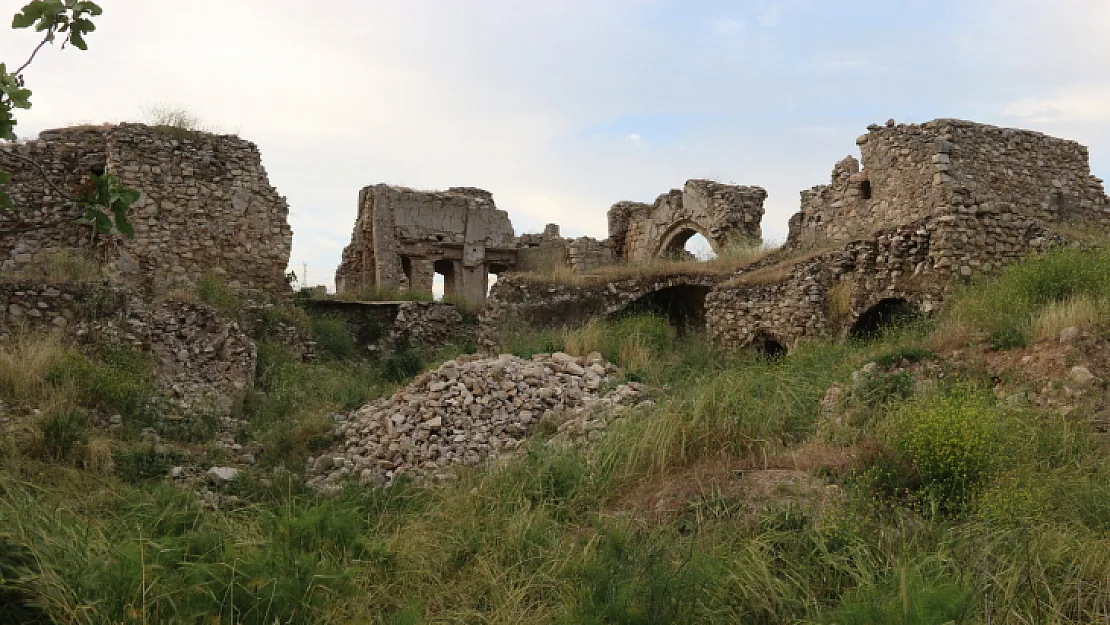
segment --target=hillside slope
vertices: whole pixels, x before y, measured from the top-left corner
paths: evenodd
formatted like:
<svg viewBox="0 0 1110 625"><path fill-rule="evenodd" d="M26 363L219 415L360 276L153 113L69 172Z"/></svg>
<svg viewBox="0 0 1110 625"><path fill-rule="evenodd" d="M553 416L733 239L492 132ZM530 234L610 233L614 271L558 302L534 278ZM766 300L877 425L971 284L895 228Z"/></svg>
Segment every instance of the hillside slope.
<svg viewBox="0 0 1110 625"><path fill-rule="evenodd" d="M560 350L581 357L596 352L622 369L612 384L643 383L646 393L603 433L568 442L558 410L538 419L526 441L492 463L460 468L446 482L426 483L397 474L387 488L369 489L353 477L331 497L305 485L304 460L335 444L331 418L391 392L413 365L402 358L374 367L348 358L340 331L322 327L334 349L317 363L298 362L272 343L260 344L259 392L247 399L236 444L259 449L257 465L242 466L235 480L172 480L167 474L193 444L199 472L219 462L201 435L178 445L98 430L65 414L110 399L111 380L65 382L57 374L68 348L37 336L9 336L0 351L0 392L9 408L0 459L0 622L409 623L1089 623L1110 620L1110 396L1110 250L1063 249L1019 264L992 279L960 287L943 316L892 329L868 341L802 343L778 359L715 353L701 336L675 334L664 321L644 316L593 322L583 330L518 336L510 350L522 358ZM64 413L47 405L71 391Z"/></svg>

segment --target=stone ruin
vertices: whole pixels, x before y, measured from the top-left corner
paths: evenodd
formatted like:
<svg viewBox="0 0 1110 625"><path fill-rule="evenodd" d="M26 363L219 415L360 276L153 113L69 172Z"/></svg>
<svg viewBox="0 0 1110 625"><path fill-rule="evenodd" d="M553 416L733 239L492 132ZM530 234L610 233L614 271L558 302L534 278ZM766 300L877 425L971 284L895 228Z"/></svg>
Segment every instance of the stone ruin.
<svg viewBox="0 0 1110 625"><path fill-rule="evenodd" d="M506 212L496 209L491 193L473 188L452 188L442 192L427 192L385 185L368 186L360 192L358 213L351 242L345 249L335 279L338 293L407 291L431 292L435 273L443 275L445 296L478 305L485 301L491 273L552 273L564 269L574 274L588 274L602 267L622 263L644 263L656 258L683 257L685 242L696 233L705 236L716 252L738 244L760 244L760 225L766 193L761 187L735 186L704 180L689 180L681 190L673 190L660 196L653 204L619 202L609 210L609 238L602 240L587 237L563 238L557 224L549 224L542 233L516 236Z"/></svg>
<svg viewBox="0 0 1110 625"><path fill-rule="evenodd" d="M385 185L376 185L363 188L359 195L358 213L351 242L343 251L342 261L335 275L336 290L340 293L374 290L381 292L412 290L431 293L435 273L444 275L445 294L474 302L485 301L490 273L496 274L514 267L516 259L513 229L506 212L497 209L489 192L471 188L451 188L443 192L423 192Z"/></svg>
<svg viewBox="0 0 1110 625"><path fill-rule="evenodd" d="M874 125L858 141L863 163L850 156L835 165L830 183L801 192L801 210L791 218L786 245L743 269L725 275L681 274L551 284L520 275L497 282L482 316L481 345L495 351L506 333L522 327L554 327L585 322L580 310L605 317L640 310L665 314L674 321L705 328L713 343L728 351L752 346L776 354L808 336L865 335L890 318L938 310L954 282L991 272L1032 252L1068 240L1073 233L1110 228L1110 205L1101 180L1091 174L1085 146L1032 131L1002 128L954 119L940 119L922 124ZM619 203L610 213L611 232L629 234L610 238L625 242L618 257L638 262L659 254L683 229L706 233L721 246L720 230L642 220L660 207L681 197L674 191L653 206ZM761 216L762 189L741 186L728 192L746 197L747 215ZM759 233L757 218L731 222L752 238ZM624 215L638 216L625 231ZM688 205L689 183L681 200Z"/></svg>
<svg viewBox="0 0 1110 625"><path fill-rule="evenodd" d="M687 255L683 245L695 234L704 235L716 253L737 245L760 245L762 241L761 222L766 191L761 187L728 185L706 180L688 180L682 190L674 190L662 195L652 204L620 202L612 206L608 213L610 239L617 259L630 263L645 263L657 258L681 258Z"/></svg>
<svg viewBox="0 0 1110 625"><path fill-rule="evenodd" d="M89 126L45 131L34 141L0 145L0 170L12 172L14 179L7 187L16 209L0 216L0 271L10 274L42 262L53 252L78 249L95 251L116 279L146 294L162 294L212 275L225 278L233 287L287 298L290 290L285 278L292 241L287 202L269 183L257 146L240 138L127 123L113 126ZM76 222L82 210L62 194L74 196L76 187L93 171L113 173L125 187L141 191L141 198L128 212L136 233L133 240L117 235L93 249L87 226Z"/></svg>
<svg viewBox="0 0 1110 625"><path fill-rule="evenodd" d="M53 328L83 342L106 342L134 347L150 355L172 412L166 418L183 418L203 411L227 415L252 383L257 350L243 327L213 308L186 295L202 280L211 275L252 299L268 304L290 302L291 290L285 279L292 239L286 200L270 185L257 146L237 137L126 123L43 131L37 140L0 144L0 169L14 174L6 188L16 208L0 216L0 331L6 333L18 325ZM128 213L136 234L133 239L113 234L91 242L89 227L77 221L83 211L71 198L91 173L113 173L125 187L139 191L141 197ZM57 257L94 258L107 278L73 280L38 275Z"/></svg>

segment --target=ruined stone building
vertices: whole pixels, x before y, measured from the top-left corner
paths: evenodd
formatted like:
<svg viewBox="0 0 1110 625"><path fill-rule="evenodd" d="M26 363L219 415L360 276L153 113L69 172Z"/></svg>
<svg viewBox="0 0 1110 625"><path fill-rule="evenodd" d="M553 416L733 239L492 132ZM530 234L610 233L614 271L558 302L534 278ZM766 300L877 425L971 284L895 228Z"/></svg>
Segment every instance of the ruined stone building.
<svg viewBox="0 0 1110 625"><path fill-rule="evenodd" d="M681 257L685 255L684 245L695 233L704 236L716 252L741 244L761 244L761 222L764 211L763 203L768 194L761 187L728 185L706 180L688 180L681 190L673 190L658 197L653 204L620 202L612 206L608 212L609 234L617 259L631 263L643 263L659 257Z"/></svg>
<svg viewBox="0 0 1110 625"><path fill-rule="evenodd" d="M7 187L16 209L0 217L0 269L10 272L40 261L52 251L90 247L88 226L76 222L82 211L70 198L89 173L106 171L115 175L125 187L140 191L141 197L128 213L135 230L134 240L118 236L98 248L111 272L122 282L148 293L161 293L215 274L237 287L287 297L290 290L285 280L293 234L287 221L288 204L269 183L257 146L237 137L145 126L141 124L122 124L114 126L91 126L45 131L38 139L24 143L0 144L0 170L11 172L15 178Z"/></svg>
<svg viewBox="0 0 1110 625"><path fill-rule="evenodd" d="M792 217L785 246L735 273L709 277L698 273L646 276L542 286L521 275L499 282L483 315L482 344L494 350L505 327L558 325L550 310L563 310L572 325L582 321L576 310L595 315L614 315L637 310L655 310L704 326L715 345L728 350L753 346L772 352L788 349L805 336L867 335L877 324L897 316L932 312L942 306L952 284L986 274L1038 250L1068 240L1074 233L1110 228L1110 204L1101 181L1090 173L1087 149L1080 144L1031 131L1002 128L949 118L924 123L873 125L858 141L863 163L849 156L834 166L831 183L802 192L800 211ZM610 210L611 233L623 258L645 258L671 246L672 233L692 230L717 236L704 222L700 228L660 219L647 226L642 218L665 205L676 205L680 195L676 191L651 205L621 203ZM730 192L746 196L753 216L762 199L756 186ZM759 233L757 220L742 220L748 233ZM624 215L639 217L625 230ZM636 230L656 235L619 234ZM686 206L689 183L680 198Z"/></svg>
<svg viewBox="0 0 1110 625"><path fill-rule="evenodd" d="M357 216L351 242L344 250L335 278L337 292L409 290L431 292L435 273L443 275L446 294L474 302L484 301L490 273L497 274L512 268L516 262L514 232L506 212L497 209L489 192L471 188L452 188L442 192L424 192L386 185L373 185L360 190Z"/></svg>
<svg viewBox="0 0 1110 625"><path fill-rule="evenodd" d="M609 211L609 238L602 240L587 237L563 238L557 224L549 224L543 233L516 236L506 213L496 208L490 193L477 189L453 188L443 192L428 192L384 185L369 186L360 192L358 213L351 243L346 247L336 277L337 292L408 290L431 292L435 273L443 274L445 295L478 304L485 301L489 275L510 272L550 273L563 269L583 275L615 263L644 263L656 258L684 255L683 247L693 234L704 234L716 251L743 242L759 244L765 191L758 187L743 187L702 180L689 180L682 189L663 194L652 204L620 202Z"/></svg>

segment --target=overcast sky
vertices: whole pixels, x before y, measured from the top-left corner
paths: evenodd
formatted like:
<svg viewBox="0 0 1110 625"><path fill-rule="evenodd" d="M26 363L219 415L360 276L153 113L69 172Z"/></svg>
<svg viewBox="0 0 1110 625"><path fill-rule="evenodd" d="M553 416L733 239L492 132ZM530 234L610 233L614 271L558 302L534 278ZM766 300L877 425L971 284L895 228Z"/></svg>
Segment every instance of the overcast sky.
<svg viewBox="0 0 1110 625"><path fill-rule="evenodd" d="M946 116L1039 130L1089 145L1095 175L1110 175L1110 0L746 1L700 0L316 0L106 0L88 51L46 49L26 73L35 108L19 114L19 135L32 136L42 129L82 122L139 120L151 105L185 106L216 131L236 133L259 144L271 182L289 199L294 238L291 266L298 271L307 262L309 282L329 284L353 225L359 188L381 182L431 189L465 185L489 189L521 234L560 222L564 235L606 237L606 209L620 199L647 201L693 177L766 187L765 237L781 241L802 189L827 182L834 162L857 149L854 142L870 122L917 122ZM0 60L20 64L37 40L31 31L0 31ZM14 14L26 0L0 0L4 14Z"/></svg>

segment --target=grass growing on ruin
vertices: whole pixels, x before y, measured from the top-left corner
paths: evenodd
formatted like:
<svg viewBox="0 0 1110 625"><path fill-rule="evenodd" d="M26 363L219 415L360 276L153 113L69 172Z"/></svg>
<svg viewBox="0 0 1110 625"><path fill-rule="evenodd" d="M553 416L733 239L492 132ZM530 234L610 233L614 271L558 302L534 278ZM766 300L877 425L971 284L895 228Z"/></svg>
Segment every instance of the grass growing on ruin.
<svg viewBox="0 0 1110 625"><path fill-rule="evenodd" d="M577 274L568 268L560 268L550 272L525 274L530 280L546 283L573 284L591 284L630 279L647 278L674 275L723 276L731 274L773 253L776 248L765 245L737 245L720 251L714 258L709 260L657 258L645 263L623 263L599 267L586 274Z"/></svg>
<svg viewBox="0 0 1110 625"><path fill-rule="evenodd" d="M560 349L603 352L656 389L652 399L588 450L551 445L537 435L516 458L463 472L453 484L425 486L401 480L388 489L369 491L353 486L332 500L303 490L297 475L246 472L238 504L217 511L200 508L191 493L157 481L127 482L59 462L32 461L7 448L0 456L1 597L31 617L82 623L194 622L279 623L825 623L829 624L1102 623L1110 614L1110 455L1085 402L1068 415L999 403L991 390L998 381L976 366L946 369L934 386L919 386L898 367L943 360L925 347L944 340L953 323L969 324L982 338L1008 323L1030 334L1050 317L1085 318L1053 309L1078 297L1103 297L1102 259L1062 251L1017 267L961 293L952 312L937 321L889 332L870 342L804 342L782 358L718 354L696 335L677 335L658 318L596 321L583 329L517 337L513 347L523 354ZM247 410L268 448L284 450L266 462L299 471L310 444L326 445L326 414L392 388L349 360L331 357L305 364L276 344L262 343L258 386L267 394ZM0 354L0 391L36 397L55 348L44 345ZM814 507L786 480L756 501L743 489L776 472L811 477L831 494L825 507ZM984 298L1013 297L1022 312L1001 321L977 314ZM836 419L822 414L821 400L835 383L845 387ZM21 380L5 363L26 357L40 377ZM878 368L855 386L852 373L872 361Z"/></svg>

